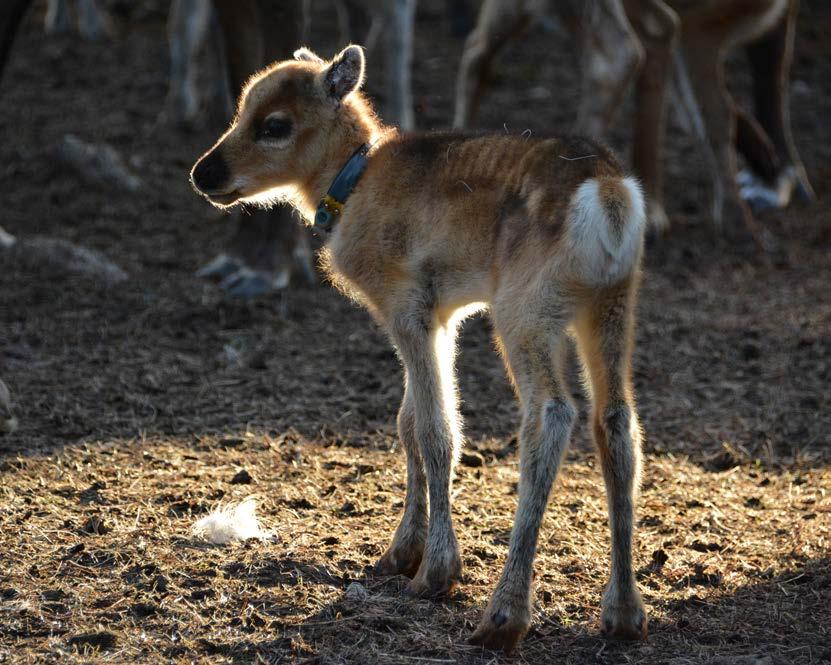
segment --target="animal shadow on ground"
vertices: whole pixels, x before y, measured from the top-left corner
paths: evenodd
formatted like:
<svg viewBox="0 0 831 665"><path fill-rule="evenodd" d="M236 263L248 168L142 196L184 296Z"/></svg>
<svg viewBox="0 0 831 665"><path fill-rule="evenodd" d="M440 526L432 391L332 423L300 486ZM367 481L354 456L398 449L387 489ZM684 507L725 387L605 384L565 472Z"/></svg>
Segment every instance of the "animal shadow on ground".
<svg viewBox="0 0 831 665"><path fill-rule="evenodd" d="M601 637L594 624L565 624L554 614L536 607L536 621L512 658L465 643L484 606L462 590L442 602L404 598L406 579L363 576L352 580L343 570L313 561L265 559L257 569L248 573L250 583L267 587L281 585L297 588L325 586L339 589L335 598L299 624L281 624L282 608L261 603L262 623L283 634L279 638L230 642L203 640L206 653L219 654L241 663L263 659L271 663L293 658L306 662L383 663L401 662L401 654L414 654L413 659L428 662L451 662L475 665L506 661L540 663L553 656L564 663L668 662L678 665L701 663L749 665L828 662L831 653L823 620L815 611L831 597L830 560L806 560L804 564L714 599L702 599L694 588L718 586L721 580L698 572L674 585L687 585L691 592L684 600L652 601L649 639L642 643L614 642ZM660 565L639 570L642 585L660 574ZM243 564L230 563L225 569L240 575Z"/></svg>

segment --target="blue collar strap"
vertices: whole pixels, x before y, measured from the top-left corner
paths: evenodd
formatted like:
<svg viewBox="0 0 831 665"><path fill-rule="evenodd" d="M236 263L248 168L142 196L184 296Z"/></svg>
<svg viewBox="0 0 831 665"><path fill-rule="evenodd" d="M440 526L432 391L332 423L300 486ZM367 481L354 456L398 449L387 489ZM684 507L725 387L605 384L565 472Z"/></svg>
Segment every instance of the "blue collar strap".
<svg viewBox="0 0 831 665"><path fill-rule="evenodd" d="M367 154L370 148L369 144L363 144L355 152L346 163L335 178L325 195L318 205L315 215L313 229L324 235L330 233L341 215L346 201L352 192L366 169L368 161Z"/></svg>

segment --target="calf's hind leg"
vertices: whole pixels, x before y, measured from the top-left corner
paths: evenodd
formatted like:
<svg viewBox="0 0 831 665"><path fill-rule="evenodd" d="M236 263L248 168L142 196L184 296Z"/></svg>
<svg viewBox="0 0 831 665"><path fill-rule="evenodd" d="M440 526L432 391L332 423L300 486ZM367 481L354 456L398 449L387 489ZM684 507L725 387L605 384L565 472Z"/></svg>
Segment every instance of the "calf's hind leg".
<svg viewBox="0 0 831 665"><path fill-rule="evenodd" d="M631 283L623 283L596 296L579 310L575 323L580 351L590 382L592 397L592 421L594 438L599 451L606 487L612 546L611 577L603 597L601 624L602 631L612 637L622 639L641 639L647 634L647 617L635 580L632 563L632 548L637 486L640 472L641 434L634 402L630 373L635 285Z"/></svg>
<svg viewBox="0 0 831 665"><path fill-rule="evenodd" d="M523 412L520 434L520 467L519 498L506 562L503 571L477 629L471 638L472 643L510 652L527 631L531 620L531 580L538 535L552 485L558 471L562 456L568 444L576 414L561 376L560 363L566 321L555 321L539 330L506 332L500 325L499 310L494 306L494 322L501 337L506 364L513 377Z"/></svg>

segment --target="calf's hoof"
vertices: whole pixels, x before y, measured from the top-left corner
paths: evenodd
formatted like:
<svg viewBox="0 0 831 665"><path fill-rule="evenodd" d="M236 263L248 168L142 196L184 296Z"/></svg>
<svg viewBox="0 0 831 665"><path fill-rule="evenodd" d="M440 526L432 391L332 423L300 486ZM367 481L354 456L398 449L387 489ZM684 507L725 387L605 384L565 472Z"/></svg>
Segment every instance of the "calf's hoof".
<svg viewBox="0 0 831 665"><path fill-rule="evenodd" d="M406 589L406 594L413 597L432 598L444 596L450 594L457 584L461 575L461 562L457 552L447 556L447 560L441 563L431 563L427 558L423 559L415 575Z"/></svg>
<svg viewBox="0 0 831 665"><path fill-rule="evenodd" d="M530 628L530 611L526 605L496 603L492 601L486 610L476 630L468 641L472 644L495 650L501 650L509 655Z"/></svg>
<svg viewBox="0 0 831 665"><path fill-rule="evenodd" d="M627 602L611 603L603 608L601 619L601 633L610 638L620 640L645 640L648 632L648 617L639 596Z"/></svg>
<svg viewBox="0 0 831 665"><path fill-rule="evenodd" d="M377 575L389 576L402 575L412 578L417 572L423 556L423 545L419 546L412 546L409 548L400 548L393 545L384 553L375 565L374 572Z"/></svg>

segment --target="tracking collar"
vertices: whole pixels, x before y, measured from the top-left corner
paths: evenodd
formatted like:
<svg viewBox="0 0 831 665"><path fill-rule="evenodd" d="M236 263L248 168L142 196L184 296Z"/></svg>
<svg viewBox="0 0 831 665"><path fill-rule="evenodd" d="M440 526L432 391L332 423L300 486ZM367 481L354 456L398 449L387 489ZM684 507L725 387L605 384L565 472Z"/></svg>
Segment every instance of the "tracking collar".
<svg viewBox="0 0 831 665"><path fill-rule="evenodd" d="M364 144L356 150L337 175L316 209L314 220L313 229L324 236L331 232L342 213L344 205L366 169L368 161L367 154L370 148L369 144Z"/></svg>

